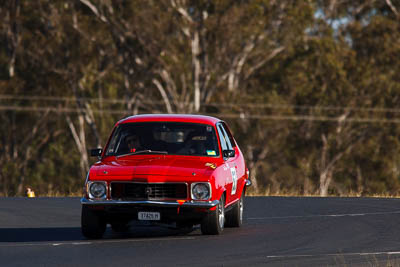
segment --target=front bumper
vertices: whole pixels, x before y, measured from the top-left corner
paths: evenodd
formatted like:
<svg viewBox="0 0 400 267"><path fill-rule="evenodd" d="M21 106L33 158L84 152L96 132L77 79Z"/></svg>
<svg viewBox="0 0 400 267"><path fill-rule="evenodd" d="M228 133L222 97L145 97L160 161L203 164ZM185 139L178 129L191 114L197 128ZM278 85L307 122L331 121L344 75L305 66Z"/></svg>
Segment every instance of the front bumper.
<svg viewBox="0 0 400 267"><path fill-rule="evenodd" d="M155 201L151 200L131 201L107 200L91 200L84 197L80 200L82 205L90 205L113 206L144 206L157 207L176 208L180 207L185 208L202 208L209 209L214 207L219 204L219 200L209 201L188 201L181 203L174 201Z"/></svg>
<svg viewBox="0 0 400 267"><path fill-rule="evenodd" d="M205 215L219 204L219 200L201 202L189 201L181 203L174 201L155 201L151 200L133 201L103 200L91 200L84 197L81 200L82 206L90 209L97 214L105 219L109 223L123 221L138 220L138 212L142 211L149 212L160 212L161 217L160 221L154 221L154 223L166 223L179 222L189 224L197 224L201 222Z"/></svg>

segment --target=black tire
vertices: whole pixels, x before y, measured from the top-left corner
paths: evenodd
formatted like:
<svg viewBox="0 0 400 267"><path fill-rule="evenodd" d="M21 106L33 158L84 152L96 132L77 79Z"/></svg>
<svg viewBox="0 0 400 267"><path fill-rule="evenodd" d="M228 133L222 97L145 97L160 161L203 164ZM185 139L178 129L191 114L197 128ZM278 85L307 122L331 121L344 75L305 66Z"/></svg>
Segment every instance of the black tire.
<svg viewBox="0 0 400 267"><path fill-rule="evenodd" d="M97 239L102 238L103 235L106 229L106 223L103 217L97 213L86 206L82 204L81 223L81 227L82 233L86 238L91 239Z"/></svg>
<svg viewBox="0 0 400 267"><path fill-rule="evenodd" d="M243 194L242 194L239 200L240 201L237 201L229 212L227 212L226 217L225 227L239 227L242 225L243 221L244 200Z"/></svg>
<svg viewBox="0 0 400 267"><path fill-rule="evenodd" d="M127 232L129 229L128 222L122 221L116 221L111 223L111 227L113 231L119 233L123 232Z"/></svg>
<svg viewBox="0 0 400 267"><path fill-rule="evenodd" d="M216 210L212 211L206 215L201 224L201 230L202 234L207 235L218 235L222 233L224 228L225 220L225 200L224 195L222 195L219 203L217 206Z"/></svg>

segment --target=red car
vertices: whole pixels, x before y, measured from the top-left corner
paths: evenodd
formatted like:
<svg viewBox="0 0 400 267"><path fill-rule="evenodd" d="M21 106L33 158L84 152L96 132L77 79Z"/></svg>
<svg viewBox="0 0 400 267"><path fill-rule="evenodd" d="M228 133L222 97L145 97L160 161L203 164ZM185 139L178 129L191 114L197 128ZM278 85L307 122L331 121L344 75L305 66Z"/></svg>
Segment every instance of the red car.
<svg viewBox="0 0 400 267"><path fill-rule="evenodd" d="M201 233L206 234L220 234L225 226L240 227L243 219L243 199L246 189L251 183L242 153L225 122L213 117L197 115L138 115L129 117L117 122L104 149L92 149L90 155L99 157L99 161L90 168L85 184L85 194L81 201L82 206L81 225L83 235L89 238L102 238L108 223L116 231L128 230L128 223L132 220L147 221L147 223L160 223L189 228L201 223Z"/></svg>

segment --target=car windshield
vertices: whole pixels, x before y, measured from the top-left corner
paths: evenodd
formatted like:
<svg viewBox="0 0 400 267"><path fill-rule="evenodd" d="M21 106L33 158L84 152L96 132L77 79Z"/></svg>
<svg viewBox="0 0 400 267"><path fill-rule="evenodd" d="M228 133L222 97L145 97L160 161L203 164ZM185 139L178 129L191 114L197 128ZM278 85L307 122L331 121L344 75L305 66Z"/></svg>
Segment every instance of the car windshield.
<svg viewBox="0 0 400 267"><path fill-rule="evenodd" d="M218 142L215 132L214 127L210 125L190 123L172 122L145 122L141 123L130 123L120 124L115 130L106 151L106 156L116 156L121 157L127 155L160 154L185 155L204 156L215 157L219 156Z"/></svg>

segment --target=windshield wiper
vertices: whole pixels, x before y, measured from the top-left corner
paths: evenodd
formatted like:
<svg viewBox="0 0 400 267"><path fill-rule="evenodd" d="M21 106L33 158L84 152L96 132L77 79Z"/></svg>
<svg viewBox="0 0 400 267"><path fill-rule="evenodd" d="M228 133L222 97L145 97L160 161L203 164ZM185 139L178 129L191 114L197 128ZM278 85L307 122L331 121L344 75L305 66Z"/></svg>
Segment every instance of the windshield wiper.
<svg viewBox="0 0 400 267"><path fill-rule="evenodd" d="M146 150L139 150L141 151L137 151L125 154L119 155L116 157L118 158L126 156L134 155L139 154L168 154L168 152L166 151L162 151Z"/></svg>

